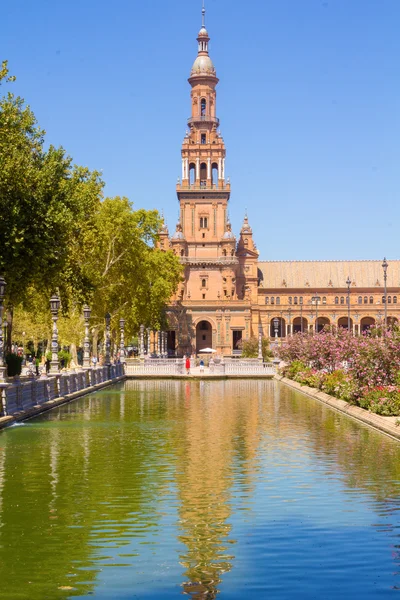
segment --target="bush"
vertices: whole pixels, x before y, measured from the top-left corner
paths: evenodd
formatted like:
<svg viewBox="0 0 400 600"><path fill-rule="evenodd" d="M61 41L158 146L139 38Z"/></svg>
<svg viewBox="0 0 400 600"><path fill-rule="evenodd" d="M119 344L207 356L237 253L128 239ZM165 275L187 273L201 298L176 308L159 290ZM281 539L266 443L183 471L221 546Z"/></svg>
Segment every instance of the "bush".
<svg viewBox="0 0 400 600"><path fill-rule="evenodd" d="M354 402L356 395L356 384L349 374L341 370L337 370L326 375L322 383L321 388L326 393L349 402Z"/></svg>
<svg viewBox="0 0 400 600"><path fill-rule="evenodd" d="M395 386L378 386L364 395L364 396L359 399L359 404L362 408L366 408L372 412L385 416L396 416L400 414L400 389Z"/></svg>
<svg viewBox="0 0 400 600"><path fill-rule="evenodd" d="M62 368L67 368L72 360L72 356L68 351L64 350L60 350L58 353L58 357L60 364L60 368L62 364Z"/></svg>
<svg viewBox="0 0 400 600"><path fill-rule="evenodd" d="M23 357L18 355L14 353L6 354L5 360L7 365L7 373L9 377L21 374Z"/></svg>

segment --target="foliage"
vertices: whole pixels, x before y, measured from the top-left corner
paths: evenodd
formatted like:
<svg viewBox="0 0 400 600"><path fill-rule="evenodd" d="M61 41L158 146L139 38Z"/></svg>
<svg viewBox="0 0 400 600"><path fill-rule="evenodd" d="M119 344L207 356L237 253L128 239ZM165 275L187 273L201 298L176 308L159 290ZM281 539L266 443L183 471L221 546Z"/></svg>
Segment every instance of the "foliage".
<svg viewBox="0 0 400 600"><path fill-rule="evenodd" d="M21 373L23 357L18 355L14 353L8 353L5 358L5 361L7 365L7 375L10 377L22 374Z"/></svg>
<svg viewBox="0 0 400 600"><path fill-rule="evenodd" d="M65 350L60 350L58 353L58 358L61 365L62 360L63 362L63 368L67 368L69 365L72 359L72 354Z"/></svg>
<svg viewBox="0 0 400 600"><path fill-rule="evenodd" d="M246 340L242 340L239 345L242 349L242 358L258 358L258 338L252 337ZM262 352L263 360L266 362L270 361L271 357L273 356L273 352L270 350L269 343L269 339L263 336L262 341Z"/></svg>
<svg viewBox="0 0 400 600"><path fill-rule="evenodd" d="M386 330L378 327L373 335L353 336L345 330L339 330L336 334L332 331L324 331L318 334L296 334L287 340L287 344L279 350L280 356L287 364L283 373L301 383L318 387L330 394L350 402L354 402L379 414L400 414L400 406L397 400L396 391L400 385L400 334L398 329Z"/></svg>
<svg viewBox="0 0 400 600"><path fill-rule="evenodd" d="M360 398L359 403L361 407L368 409L375 413L386 416L400 415L400 389L396 386L378 386L367 392L364 396Z"/></svg>

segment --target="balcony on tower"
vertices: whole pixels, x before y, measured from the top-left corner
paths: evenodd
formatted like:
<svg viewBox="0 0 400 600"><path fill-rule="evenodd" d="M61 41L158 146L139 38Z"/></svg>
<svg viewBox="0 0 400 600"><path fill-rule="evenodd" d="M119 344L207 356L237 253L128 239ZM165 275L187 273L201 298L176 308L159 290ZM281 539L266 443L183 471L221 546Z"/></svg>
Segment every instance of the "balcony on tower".
<svg viewBox="0 0 400 600"><path fill-rule="evenodd" d="M213 116L201 114L201 115L196 116L192 116L192 117L188 119L188 124L189 126L194 125L192 126L200 125L206 123L208 123L218 128L220 123L218 118Z"/></svg>
<svg viewBox="0 0 400 600"><path fill-rule="evenodd" d="M230 192L230 181L225 179L225 158L221 151L217 149L215 155L199 156L191 158L182 157L182 180L178 179L177 186L177 192L190 190L197 191L219 191Z"/></svg>

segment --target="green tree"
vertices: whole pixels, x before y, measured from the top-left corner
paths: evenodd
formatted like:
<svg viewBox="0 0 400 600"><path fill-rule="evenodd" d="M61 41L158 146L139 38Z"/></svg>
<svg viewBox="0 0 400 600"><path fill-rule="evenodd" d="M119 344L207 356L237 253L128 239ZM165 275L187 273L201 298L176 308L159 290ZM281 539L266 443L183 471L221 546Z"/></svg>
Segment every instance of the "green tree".
<svg viewBox="0 0 400 600"><path fill-rule="evenodd" d="M241 344L242 348L242 358L258 358L258 340L256 337L252 337L247 340L243 340ZM264 361L269 361L273 355L272 351L270 350L269 343L269 339L263 336L262 341L262 353Z"/></svg>
<svg viewBox="0 0 400 600"><path fill-rule="evenodd" d="M57 286L60 290L66 307L72 294L82 298L91 287L80 268L81 262L77 257L80 249L79 242L82 231L90 227L99 204L103 185L98 172L91 172L86 168L72 165L72 159L66 155L64 149L51 146L45 152L44 145L45 132L40 128L34 115L23 99L10 93L0 98L0 240L0 272L4 274L7 284L6 306L8 310L8 342L11 346L13 310L15 306L26 299L27 289L32 286L45 291L49 295ZM0 73L0 82L15 80L8 73L7 63L3 63Z"/></svg>

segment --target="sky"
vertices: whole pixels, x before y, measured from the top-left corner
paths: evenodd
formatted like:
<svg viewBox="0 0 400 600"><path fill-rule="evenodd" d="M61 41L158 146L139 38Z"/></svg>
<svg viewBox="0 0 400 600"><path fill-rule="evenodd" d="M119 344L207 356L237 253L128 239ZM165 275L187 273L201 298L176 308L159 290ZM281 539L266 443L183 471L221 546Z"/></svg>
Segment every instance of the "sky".
<svg viewBox="0 0 400 600"><path fill-rule="evenodd" d="M210 51L220 82L217 88L217 110L227 151L226 172L231 182L230 215L234 232L238 235L246 208L261 260L399 259L399 247L400 34L400 1L391 0L206 0L206 25L211 38ZM65 2L22 0L4 3L1 11L0 60L8 59L10 71L18 80L7 88L26 99L46 133L47 143L64 147L76 163L102 171L107 196L126 196L139 208L163 210L170 232L174 231L179 209L174 185L181 174L180 150L190 112L190 88L187 79L197 54L196 36L201 25L201 0L113 0L72 0Z"/></svg>

